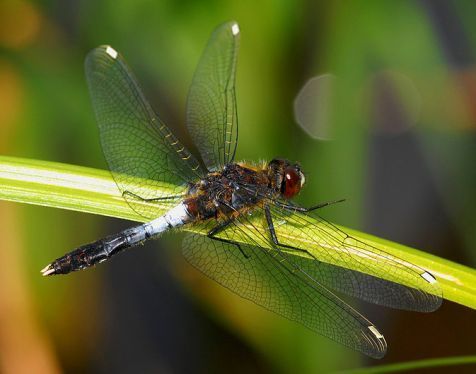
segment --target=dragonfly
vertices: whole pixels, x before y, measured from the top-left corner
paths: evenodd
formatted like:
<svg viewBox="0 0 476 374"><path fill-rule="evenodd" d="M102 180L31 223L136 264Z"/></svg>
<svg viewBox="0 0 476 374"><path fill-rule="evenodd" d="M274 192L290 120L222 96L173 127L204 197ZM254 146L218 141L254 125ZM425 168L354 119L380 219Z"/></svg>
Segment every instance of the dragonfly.
<svg viewBox="0 0 476 374"><path fill-rule="evenodd" d="M350 305L345 299L349 296L384 306L413 311L428 312L436 310L441 304L441 290L435 277L428 271L350 236L340 228L317 215L317 210L340 201L325 202L309 207L300 206L294 200L306 183L305 174L299 163L279 158L260 163L236 162L235 157L238 140L238 122L235 89L235 80L240 33L237 22L227 22L215 29L201 57L188 94L186 124L201 158L196 157L184 147L168 127L157 116L146 99L132 72L121 55L110 46L99 46L86 56L85 69L90 94L100 132L101 145L115 183L131 209L144 218L145 223L80 247L55 260L42 270L44 276L63 274L88 268L110 259L118 253L174 229L187 230L182 246L185 258L204 274L242 297L348 347L374 358L383 358L387 349L385 338L376 326ZM386 274L390 279L382 279L378 274Z"/></svg>

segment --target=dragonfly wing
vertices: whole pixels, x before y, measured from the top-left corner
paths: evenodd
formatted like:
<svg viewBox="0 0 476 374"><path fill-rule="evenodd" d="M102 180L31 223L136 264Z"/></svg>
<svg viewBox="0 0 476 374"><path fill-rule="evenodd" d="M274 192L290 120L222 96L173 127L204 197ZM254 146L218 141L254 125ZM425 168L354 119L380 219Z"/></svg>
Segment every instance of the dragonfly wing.
<svg viewBox="0 0 476 374"><path fill-rule="evenodd" d="M143 199L167 198L182 194L185 189L184 184L197 179L202 175L197 161L178 141L168 128L157 117L144 96L133 74L120 54L109 46L100 46L89 53L85 62L85 69L91 98L100 132L101 143L104 154L116 183L133 210L147 219L155 218L176 201L172 199L157 201L153 204L144 203Z"/></svg>
<svg viewBox="0 0 476 374"><path fill-rule="evenodd" d="M220 242L197 234L188 234L184 240L183 251L185 258L195 267L209 277L242 297L291 320L298 322L310 329L353 349L375 358L384 357L386 350L386 342L375 326L347 304L298 268L284 256L280 250L248 245L241 245L241 251L236 245ZM246 235L238 224L225 231L235 240L241 235ZM246 238L247 243L252 239Z"/></svg>
<svg viewBox="0 0 476 374"><path fill-rule="evenodd" d="M312 217L304 213L289 211L275 205L270 207L279 243L296 247L302 251L287 250L287 256L292 256L300 268L327 287L351 296L370 302L389 307L413 311L430 312L438 309L442 302L442 293L437 281L430 273L423 269L388 253L383 250L358 240L348 235L336 226L313 214Z"/></svg>
<svg viewBox="0 0 476 374"><path fill-rule="evenodd" d="M235 74L239 43L239 28L237 22L229 22L220 26L214 31L200 60L189 91L187 103L187 122L188 128L205 164L209 170L217 170L233 160L237 144L238 130L235 91Z"/></svg>

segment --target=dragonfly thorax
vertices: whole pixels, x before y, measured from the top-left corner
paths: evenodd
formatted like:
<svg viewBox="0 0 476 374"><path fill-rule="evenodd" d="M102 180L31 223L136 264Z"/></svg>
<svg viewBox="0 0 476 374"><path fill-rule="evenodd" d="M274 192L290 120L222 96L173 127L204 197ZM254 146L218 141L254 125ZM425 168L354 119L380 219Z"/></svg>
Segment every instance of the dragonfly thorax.
<svg viewBox="0 0 476 374"><path fill-rule="evenodd" d="M291 164L288 160L276 159L260 167L241 163L232 163L225 165L221 171L211 172L204 178L192 186L189 191L189 196L184 202L191 216L195 219L206 219L214 217L235 215L240 213L244 210L252 209L267 198L274 199L278 198L288 199L298 194L305 181L305 178L298 164Z"/></svg>
<svg viewBox="0 0 476 374"><path fill-rule="evenodd" d="M239 213L244 209L251 208L269 195L270 191L269 187L270 183L266 169L235 163L231 163L224 166L222 170L210 173L191 187L188 192L189 197L183 201L191 217L197 220L201 220L216 217L230 216Z"/></svg>

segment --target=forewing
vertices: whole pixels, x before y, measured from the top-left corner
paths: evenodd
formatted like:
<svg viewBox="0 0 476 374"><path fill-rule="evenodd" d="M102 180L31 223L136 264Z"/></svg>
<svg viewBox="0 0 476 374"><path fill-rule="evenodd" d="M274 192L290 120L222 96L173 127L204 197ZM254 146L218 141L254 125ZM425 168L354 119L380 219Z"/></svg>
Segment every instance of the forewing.
<svg viewBox="0 0 476 374"><path fill-rule="evenodd" d="M236 148L238 135L235 90L235 73L239 42L239 28L237 22L228 22L218 27L213 33L196 69L192 84L189 91L187 103L187 124L190 132L206 166L210 170L217 170L233 160Z"/></svg>
<svg viewBox="0 0 476 374"><path fill-rule="evenodd" d="M369 302L394 308L414 311L429 312L436 310L442 303L442 294L438 282L430 273L419 267L389 254L382 250L351 237L334 225L315 215L311 217L301 212L288 211L275 205L271 205L271 213L279 243L297 247L298 251L292 249L286 250L286 257L292 257L300 268L327 287L351 296L360 298Z"/></svg>
<svg viewBox="0 0 476 374"><path fill-rule="evenodd" d="M89 53L85 62L85 69L91 98L99 129L102 148L116 184L133 210L147 219L155 218L177 201L171 197L183 194L186 183L196 180L202 175L197 161L178 141L168 128L157 117L146 100L135 78L120 54L109 46L100 46ZM169 198L165 200L155 200L154 204L146 203L142 199L157 199L159 198Z"/></svg>
<svg viewBox="0 0 476 374"><path fill-rule="evenodd" d="M183 250L185 258L194 266L203 273L240 296L289 319L300 323L312 330L360 352L375 358L382 358L386 351L386 340L369 321L286 258L280 250L242 244L240 249L235 245L213 240L200 235L188 234L184 240ZM253 239L249 237L242 231L239 223L226 231L232 240L241 237L248 242Z"/></svg>

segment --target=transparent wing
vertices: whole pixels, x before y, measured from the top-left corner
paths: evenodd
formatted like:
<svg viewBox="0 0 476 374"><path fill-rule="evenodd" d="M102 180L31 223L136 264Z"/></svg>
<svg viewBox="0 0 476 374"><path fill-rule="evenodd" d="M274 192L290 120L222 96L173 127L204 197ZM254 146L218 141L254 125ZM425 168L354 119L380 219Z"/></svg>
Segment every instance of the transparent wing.
<svg viewBox="0 0 476 374"><path fill-rule="evenodd" d="M100 46L89 53L85 62L85 69L91 98L100 132L102 148L116 184L133 210L147 219L156 218L170 205L176 202L172 197L180 195L184 192L186 183L198 179L202 175L197 161L178 141L168 128L156 116L144 96L132 73L121 56L109 46ZM163 200L155 200L155 204L145 203L143 199L157 199L167 198Z"/></svg>
<svg viewBox="0 0 476 374"><path fill-rule="evenodd" d="M234 157L238 138L236 102L235 95L235 74L239 40L239 28L237 22L229 22L220 26L214 31L202 56L197 68L189 91L187 103L187 124L190 132L206 166L210 170L220 169L227 163L231 162Z"/></svg>
<svg viewBox="0 0 476 374"><path fill-rule="evenodd" d="M241 250L235 245L221 242L198 235L190 234L184 239L183 250L185 258L194 266L212 279L239 295L291 320L298 322L318 333L374 358L384 357L386 350L386 341L374 325L297 266L277 249L266 249L259 246L241 245ZM227 230L230 240L242 239L248 242L254 240L242 231L242 225L238 223Z"/></svg>
<svg viewBox="0 0 476 374"><path fill-rule="evenodd" d="M425 270L417 266L386 252L384 248L379 248L355 239L336 226L313 213L312 216L298 211L299 207L295 205L296 210L283 208L283 204L293 207L292 202L275 200L272 193L258 191L251 185L240 183L241 190L260 195L269 207L275 231L280 244L294 248L280 247L286 255L290 255L299 266L325 286L350 296L359 298L376 304L399 309L424 312L430 312L439 308L442 302L442 291L435 277ZM255 225L244 225L244 229L259 232L263 238L271 238L262 209L257 209L253 215L257 221Z"/></svg>
<svg viewBox="0 0 476 374"><path fill-rule="evenodd" d="M298 251L290 249L286 251L286 256L292 256L296 264L308 274L329 288L366 301L389 307L413 311L430 312L438 309L442 302L442 293L437 281L429 272L408 262L391 255L382 250L360 241L348 235L336 226L313 214L312 219L304 213L288 211L274 204L270 209L279 243L295 247Z"/></svg>

